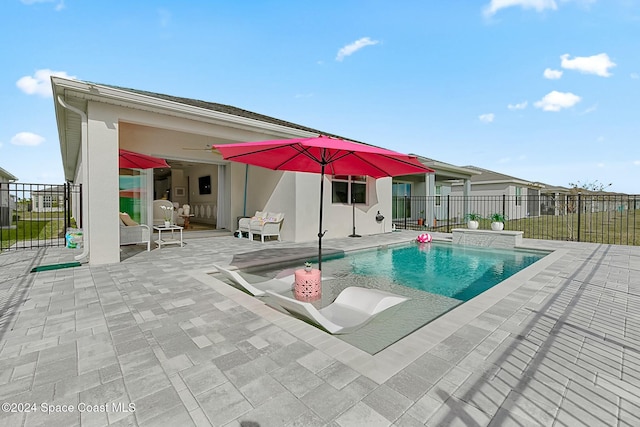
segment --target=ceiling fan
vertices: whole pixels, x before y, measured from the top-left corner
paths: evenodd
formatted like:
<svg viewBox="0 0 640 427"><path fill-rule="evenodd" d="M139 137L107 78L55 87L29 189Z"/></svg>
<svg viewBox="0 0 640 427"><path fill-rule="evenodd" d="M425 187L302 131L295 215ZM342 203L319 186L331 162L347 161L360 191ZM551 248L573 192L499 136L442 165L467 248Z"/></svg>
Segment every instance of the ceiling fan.
<svg viewBox="0 0 640 427"><path fill-rule="evenodd" d="M204 147L206 148L189 148L185 147L181 148L184 150L197 151L208 151L216 154L220 154L220 152L212 146L214 145L212 144L208 144Z"/></svg>

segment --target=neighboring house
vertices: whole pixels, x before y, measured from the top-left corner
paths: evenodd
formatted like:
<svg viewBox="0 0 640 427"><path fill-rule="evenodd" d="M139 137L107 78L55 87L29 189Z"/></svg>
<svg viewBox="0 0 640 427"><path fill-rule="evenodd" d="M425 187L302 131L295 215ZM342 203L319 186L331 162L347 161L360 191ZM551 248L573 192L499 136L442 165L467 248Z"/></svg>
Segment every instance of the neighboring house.
<svg viewBox="0 0 640 427"><path fill-rule="evenodd" d="M466 196L470 195L472 177L482 172L476 170L457 166L425 157L416 155L422 164L434 170L435 173L416 175L409 175L394 177L392 193L395 201L393 208L394 214L394 219L400 219L405 217L413 219L424 218L426 224L430 225L451 215L446 196L451 194L451 182L462 183L462 194ZM469 213L469 205L464 203L455 209L454 216L461 217ZM410 196L412 200L403 201L402 196Z"/></svg>
<svg viewBox="0 0 640 427"><path fill-rule="evenodd" d="M481 173L471 177L469 195L477 197L486 197L486 202L480 202L472 209L477 213L483 216L487 216L497 212L504 212L509 219L515 219L539 216L541 212L540 207L540 193L545 185L525 180L474 166L465 166L466 169L474 170ZM463 196L465 184L461 182L454 182L451 187L451 195L456 196ZM502 202L498 196L506 196Z"/></svg>
<svg viewBox="0 0 640 427"><path fill-rule="evenodd" d="M58 185L56 186L48 186L40 190L31 191L32 205L32 212L36 213L53 212L60 212L64 211L65 191L65 185Z"/></svg>
<svg viewBox="0 0 640 427"><path fill-rule="evenodd" d="M137 200L124 203L143 223L152 224L152 201L164 197L181 204L188 203L195 205L193 211L219 228L236 230L238 217L252 215L257 210L285 213L281 234L284 241L313 241L317 240L320 176L316 174L274 171L223 160L220 154L209 148L214 144L316 136L320 134L336 135L226 105L57 77L51 77L65 179L82 186L82 225L85 245L78 259L88 257L92 264L120 262L119 229L120 190ZM352 233L352 207L349 203L352 191L364 197L356 206L357 232L362 235L391 231L391 220L375 221L378 211L386 218L391 218L392 180L388 178L333 177L327 176L325 182L323 222L327 232L326 237L342 237ZM155 181L153 170L120 170L118 166L118 148L168 159L172 166L166 182ZM80 204L75 201L73 215L77 218Z"/></svg>
<svg viewBox="0 0 640 427"><path fill-rule="evenodd" d="M11 227L13 218L12 214L16 207L14 198L10 193L8 183L19 180L19 179L7 171L0 167L0 227Z"/></svg>
<svg viewBox="0 0 640 427"><path fill-rule="evenodd" d="M574 201L572 195L572 189L566 187L549 185L542 183L536 183L541 185L542 187L540 191L540 214L543 215L554 215L552 216L564 215L571 212Z"/></svg>

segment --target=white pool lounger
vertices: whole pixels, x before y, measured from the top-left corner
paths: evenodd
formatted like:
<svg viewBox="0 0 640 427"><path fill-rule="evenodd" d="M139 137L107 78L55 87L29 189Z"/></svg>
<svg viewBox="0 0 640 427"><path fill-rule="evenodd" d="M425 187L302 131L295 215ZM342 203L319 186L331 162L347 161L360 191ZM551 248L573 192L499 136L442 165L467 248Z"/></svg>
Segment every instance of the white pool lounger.
<svg viewBox="0 0 640 427"><path fill-rule="evenodd" d="M299 301L268 290L266 292L278 305L288 312L316 324L332 334L343 334L351 332L364 325L377 315L387 309L408 300L409 298L383 291L358 287L348 287L342 291L334 301L326 307L318 310L311 303Z"/></svg>
<svg viewBox="0 0 640 427"><path fill-rule="evenodd" d="M254 296L265 296L265 291L283 292L291 290L294 282L294 277L293 275L281 278L271 279L252 284L247 281L236 271L226 269L215 264L212 265L222 274L229 279L233 281Z"/></svg>

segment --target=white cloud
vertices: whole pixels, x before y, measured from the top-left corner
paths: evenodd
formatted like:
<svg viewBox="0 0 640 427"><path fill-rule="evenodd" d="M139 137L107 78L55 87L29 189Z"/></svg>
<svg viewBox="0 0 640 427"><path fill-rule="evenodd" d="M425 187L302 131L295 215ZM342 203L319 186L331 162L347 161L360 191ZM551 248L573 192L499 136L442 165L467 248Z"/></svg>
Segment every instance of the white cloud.
<svg viewBox="0 0 640 427"><path fill-rule="evenodd" d="M597 110L597 104L592 105L594 106L589 107L581 113L581 115L585 115L595 111Z"/></svg>
<svg viewBox="0 0 640 427"><path fill-rule="evenodd" d="M342 61L346 57L351 55L357 51L367 46L379 44L379 41L375 40L372 40L368 37L364 37L359 39L352 43L345 46L338 51L336 58L337 61Z"/></svg>
<svg viewBox="0 0 640 427"><path fill-rule="evenodd" d="M491 0L489 4L484 7L483 13L486 17L490 17L497 13L500 10L505 8L518 6L524 9L534 9L538 12L541 12L547 9L556 10L558 6L554 0Z"/></svg>
<svg viewBox="0 0 640 427"><path fill-rule="evenodd" d="M640 166L640 160L636 160L632 163L636 166Z"/></svg>
<svg viewBox="0 0 640 427"><path fill-rule="evenodd" d="M508 104L507 108L510 110L521 110L526 108L529 102L525 101L520 103L514 104Z"/></svg>
<svg viewBox="0 0 640 427"><path fill-rule="evenodd" d="M65 8L64 0L21 0L22 3L26 5L31 5L41 3L52 3L57 2L57 3L54 10L59 11Z"/></svg>
<svg viewBox="0 0 640 427"><path fill-rule="evenodd" d="M511 162L511 158L509 157L505 157L503 158L499 158L497 162L501 164L509 163Z"/></svg>
<svg viewBox="0 0 640 427"><path fill-rule="evenodd" d="M37 146L44 142L45 138L39 135L29 132L20 132L11 138L10 142L15 145L24 146Z"/></svg>
<svg viewBox="0 0 640 427"><path fill-rule="evenodd" d="M170 25L172 15L171 14L167 9L162 8L157 11L159 19L160 25L162 27L166 27Z"/></svg>
<svg viewBox="0 0 640 427"><path fill-rule="evenodd" d="M612 62L606 53L601 53L599 54L587 57L576 57L573 59L569 59L570 54L565 54L561 56L561 67L567 69L575 70L585 74L594 74L603 77L607 77L612 76L608 69L616 66L615 62Z"/></svg>
<svg viewBox="0 0 640 427"><path fill-rule="evenodd" d="M492 113L488 113L486 114L482 114L478 116L479 120L484 123L490 123L494 121L495 117L496 116Z"/></svg>
<svg viewBox="0 0 640 427"><path fill-rule="evenodd" d="M544 77L552 80L559 79L563 76L563 71L559 70L555 70L548 68L546 68L543 73Z"/></svg>
<svg viewBox="0 0 640 427"><path fill-rule="evenodd" d="M630 76L633 79L640 79L640 74L636 73L631 73Z"/></svg>
<svg viewBox="0 0 640 427"><path fill-rule="evenodd" d="M312 93L299 93L295 95L294 98L310 98L314 96L314 94Z"/></svg>
<svg viewBox="0 0 640 427"><path fill-rule="evenodd" d="M35 72L33 76L25 76L21 78L16 82L16 86L25 93L31 95L35 94L44 97L52 97L52 91L50 79L50 76L55 76L70 79L75 79L75 76L69 76L65 71L54 71L47 69L40 69Z"/></svg>
<svg viewBox="0 0 640 427"><path fill-rule="evenodd" d="M541 100L534 103L534 106L543 110L544 111L551 111L555 112L559 111L564 108L569 108L581 101L581 97L569 92L564 93L556 91L552 91L543 97Z"/></svg>

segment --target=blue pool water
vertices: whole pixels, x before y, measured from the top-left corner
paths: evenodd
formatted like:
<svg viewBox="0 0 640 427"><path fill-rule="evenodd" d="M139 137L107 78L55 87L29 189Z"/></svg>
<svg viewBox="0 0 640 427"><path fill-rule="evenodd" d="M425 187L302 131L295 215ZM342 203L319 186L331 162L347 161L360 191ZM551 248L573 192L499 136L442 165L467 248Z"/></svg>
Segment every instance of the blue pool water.
<svg viewBox="0 0 640 427"><path fill-rule="evenodd" d="M322 267L322 299L312 303L318 308L328 305L348 286L357 286L384 290L408 297L409 300L376 316L371 322L354 332L335 336L369 353L374 354L468 300L492 287L545 256L547 252L512 250L500 250L459 246L446 243L433 242L428 244L414 244L354 252L325 258ZM304 260L286 269L282 267L242 274L251 282L263 280L267 277L282 277L302 266ZM293 297L293 292L286 292L287 296Z"/></svg>
<svg viewBox="0 0 640 427"><path fill-rule="evenodd" d="M467 247L447 244L432 243L392 248L386 251L369 251L347 255L342 262L344 268L350 269L353 274L365 276L386 276L397 284L463 301L467 301L544 257L546 253L526 251L503 250Z"/></svg>

